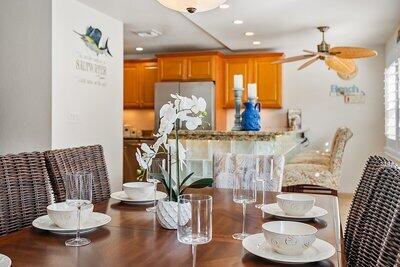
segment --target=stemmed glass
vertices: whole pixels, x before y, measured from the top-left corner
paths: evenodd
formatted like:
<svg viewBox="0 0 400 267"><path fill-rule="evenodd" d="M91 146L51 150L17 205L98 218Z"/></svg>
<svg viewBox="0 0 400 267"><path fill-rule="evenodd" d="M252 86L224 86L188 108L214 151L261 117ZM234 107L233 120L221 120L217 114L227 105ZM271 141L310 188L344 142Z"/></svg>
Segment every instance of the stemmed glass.
<svg viewBox="0 0 400 267"><path fill-rule="evenodd" d="M196 249L197 245L210 242L212 238L212 197L208 195L194 194L185 194L178 197L178 223L177 236L179 242L192 245L192 266L196 266Z"/></svg>
<svg viewBox="0 0 400 267"><path fill-rule="evenodd" d="M149 212L156 212L156 204L157 200L156 199L157 189L157 185L159 181L156 179L157 175L159 175L163 172L161 171L162 165L162 159L157 158L152 160L152 163L148 169L147 182L153 183L154 187L154 196L153 207L150 207L146 208L146 211Z"/></svg>
<svg viewBox="0 0 400 267"><path fill-rule="evenodd" d="M261 209L265 203L265 193L266 189L265 186L268 179L272 180L273 170L273 160L272 156L269 161L266 156L261 159L259 157L257 160L257 171L256 180L257 182L261 182L262 188L262 203L260 204L256 204L255 207Z"/></svg>
<svg viewBox="0 0 400 267"><path fill-rule="evenodd" d="M236 233L231 236L237 240L242 240L250 235L246 231L246 204L256 203L256 186L255 173L255 169L250 169L247 167L237 167L234 174L233 193L233 201L236 203L242 204L243 208L243 218L242 233Z"/></svg>
<svg viewBox="0 0 400 267"><path fill-rule="evenodd" d="M92 172L81 171L83 172L79 172L67 173L64 177L64 181L66 193L66 204L77 208L77 224L76 237L72 239L65 241L65 246L70 246L77 247L87 245L92 241L88 239L80 237L80 232L81 224L80 226L81 216L81 209L87 205L90 205L92 201Z"/></svg>

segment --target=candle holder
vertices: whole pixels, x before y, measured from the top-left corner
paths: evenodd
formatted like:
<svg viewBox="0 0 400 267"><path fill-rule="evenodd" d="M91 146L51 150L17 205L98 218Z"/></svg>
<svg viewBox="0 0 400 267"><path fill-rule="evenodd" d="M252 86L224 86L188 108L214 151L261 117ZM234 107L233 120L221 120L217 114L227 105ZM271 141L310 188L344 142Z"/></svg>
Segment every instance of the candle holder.
<svg viewBox="0 0 400 267"><path fill-rule="evenodd" d="M241 115L240 113L242 100L243 88L234 88L235 106L235 117L234 126L232 129L232 131L240 131L242 130L241 119Z"/></svg>

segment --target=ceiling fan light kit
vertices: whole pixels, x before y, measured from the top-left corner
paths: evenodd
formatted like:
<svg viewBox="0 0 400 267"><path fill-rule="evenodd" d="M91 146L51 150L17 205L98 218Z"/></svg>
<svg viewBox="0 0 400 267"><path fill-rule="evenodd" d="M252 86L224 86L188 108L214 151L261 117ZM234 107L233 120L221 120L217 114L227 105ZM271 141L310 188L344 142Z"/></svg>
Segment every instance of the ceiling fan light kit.
<svg viewBox="0 0 400 267"><path fill-rule="evenodd" d="M159 3L170 9L180 12L189 12L187 13L203 12L211 10L216 8L220 6L226 2L226 0L157 0Z"/></svg>
<svg viewBox="0 0 400 267"><path fill-rule="evenodd" d="M302 70L318 60L323 60L328 67L328 69L331 69L337 72L338 76L343 79L348 80L353 78L357 75L358 71L357 67L353 59L362 58L372 57L377 55L376 51L370 49L358 47L336 47L330 48L329 44L325 42L325 32L330 28L327 26L321 26L316 28L322 33L322 39L321 43L317 45L317 52L312 51L308 50L302 50L307 54L287 58L277 61L273 62L273 64L279 64L297 61L301 60L308 59L305 63L298 68L298 70Z"/></svg>

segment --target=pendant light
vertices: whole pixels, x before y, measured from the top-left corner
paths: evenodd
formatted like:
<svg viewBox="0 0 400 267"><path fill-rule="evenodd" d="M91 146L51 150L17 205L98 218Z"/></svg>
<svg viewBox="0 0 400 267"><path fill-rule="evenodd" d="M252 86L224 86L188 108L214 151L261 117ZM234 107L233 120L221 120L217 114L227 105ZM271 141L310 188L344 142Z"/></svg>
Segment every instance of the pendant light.
<svg viewBox="0 0 400 267"><path fill-rule="evenodd" d="M189 12L187 13L203 12L208 11L214 9L218 7L225 2L227 1L225 0L159 0L157 1L166 7L179 12Z"/></svg>

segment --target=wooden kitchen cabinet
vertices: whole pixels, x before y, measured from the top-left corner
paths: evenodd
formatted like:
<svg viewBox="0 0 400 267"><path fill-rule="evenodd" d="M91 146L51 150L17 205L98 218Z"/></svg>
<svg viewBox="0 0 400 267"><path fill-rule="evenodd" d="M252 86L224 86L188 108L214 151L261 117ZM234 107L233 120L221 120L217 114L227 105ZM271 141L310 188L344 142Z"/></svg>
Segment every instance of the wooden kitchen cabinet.
<svg viewBox="0 0 400 267"><path fill-rule="evenodd" d="M216 66L218 52L212 52L207 54L201 53L186 54L184 55L180 54L158 55L159 75L160 81L215 81L217 74Z"/></svg>
<svg viewBox="0 0 400 267"><path fill-rule="evenodd" d="M139 95L139 86L140 88L139 79L139 71L140 65L138 64L134 64L128 63L130 64L125 64L124 69L124 107L127 108L137 108L140 106Z"/></svg>
<svg viewBox="0 0 400 267"><path fill-rule="evenodd" d="M147 63L142 63L141 74L141 80L140 93L141 99L140 103L141 107L149 108L153 108L154 106L154 89L155 84L158 80L158 66L157 62L145 62Z"/></svg>
<svg viewBox="0 0 400 267"><path fill-rule="evenodd" d="M196 56L194 57L188 57L187 60L187 79L190 80L215 80L216 72L215 74L216 62L216 57L214 56Z"/></svg>
<svg viewBox="0 0 400 267"><path fill-rule="evenodd" d="M283 53L270 53L268 54L244 54L236 56L226 56L225 61L225 75L224 98L224 108L234 108L233 76L239 74L243 75L243 83L244 89L242 101L247 101L247 83L256 83L258 100L263 108L282 108L282 73L281 64L272 64L270 63L283 57Z"/></svg>
<svg viewBox="0 0 400 267"><path fill-rule="evenodd" d="M244 57L238 58L226 58L224 66L225 72L225 81L224 92L225 90L224 99L224 108L234 108L234 93L233 89L234 83L234 75L243 75L243 82L244 86L251 81L250 80L252 68L251 59ZM243 99L247 99L247 90L243 90Z"/></svg>
<svg viewBox="0 0 400 267"><path fill-rule="evenodd" d="M187 67L186 58L180 57L168 57L164 58L159 58L158 62L159 66L159 77L161 81L181 80L185 80L187 77Z"/></svg>
<svg viewBox="0 0 400 267"><path fill-rule="evenodd" d="M280 56L271 56L269 57L262 57L254 59L254 69L252 82L257 83L257 92L258 100L261 104L262 107L271 108L282 108L282 71L281 64L271 64L271 62L275 61L281 58Z"/></svg>
<svg viewBox="0 0 400 267"><path fill-rule="evenodd" d="M157 63L153 60L148 62L144 61L126 61L124 65L124 108L154 108L154 86L158 79L158 67Z"/></svg>

